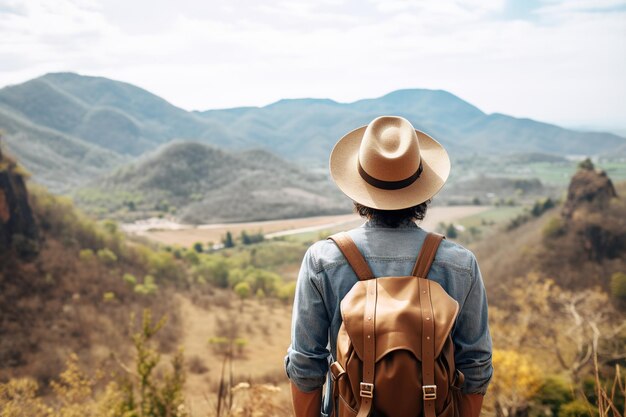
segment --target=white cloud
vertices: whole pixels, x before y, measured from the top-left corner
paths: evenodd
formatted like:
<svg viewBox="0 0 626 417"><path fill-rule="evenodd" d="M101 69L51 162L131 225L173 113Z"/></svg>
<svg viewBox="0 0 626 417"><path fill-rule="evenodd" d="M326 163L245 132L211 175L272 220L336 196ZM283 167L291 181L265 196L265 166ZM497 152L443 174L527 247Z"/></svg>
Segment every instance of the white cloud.
<svg viewBox="0 0 626 417"><path fill-rule="evenodd" d="M626 73L626 26L624 1L610 0L545 2L532 11L533 18L503 16L508 3L503 0L440 0L436 1L390 0L287 0L259 2L252 0L213 1L119 0L97 1L45 0L0 0L0 85L19 82L48 71L69 70L115 78L140 85L185 108L200 109L266 103L285 97L328 97L344 101L380 95L401 87L445 88L490 112L495 111L550 121L585 124L626 123L626 82L622 74Z"/></svg>

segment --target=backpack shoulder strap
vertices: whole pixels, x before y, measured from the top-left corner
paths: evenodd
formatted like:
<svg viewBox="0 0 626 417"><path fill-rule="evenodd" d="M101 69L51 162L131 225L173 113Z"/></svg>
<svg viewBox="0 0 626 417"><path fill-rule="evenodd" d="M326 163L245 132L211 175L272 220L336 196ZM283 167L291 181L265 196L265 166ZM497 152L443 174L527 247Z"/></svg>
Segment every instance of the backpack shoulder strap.
<svg viewBox="0 0 626 417"><path fill-rule="evenodd" d="M329 237L330 240L334 241L356 274L359 280L367 280L373 278L374 276L371 270L363 256L350 236L345 232L340 232Z"/></svg>
<svg viewBox="0 0 626 417"><path fill-rule="evenodd" d="M428 233L423 244L418 256L412 275L418 277L426 278L427 275L433 262L440 243L446 237L442 235L434 233Z"/></svg>

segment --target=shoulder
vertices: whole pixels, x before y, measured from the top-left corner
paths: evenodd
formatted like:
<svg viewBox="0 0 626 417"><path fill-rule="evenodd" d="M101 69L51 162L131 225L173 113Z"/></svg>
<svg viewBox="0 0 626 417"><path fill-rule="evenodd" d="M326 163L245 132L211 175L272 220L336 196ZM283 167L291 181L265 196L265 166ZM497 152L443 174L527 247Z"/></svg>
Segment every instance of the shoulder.
<svg viewBox="0 0 626 417"><path fill-rule="evenodd" d="M305 261L307 261L309 266L316 274L326 269L331 268L334 264L345 263L345 260L341 252L335 243L329 239L325 239L316 242L309 247L305 255Z"/></svg>
<svg viewBox="0 0 626 417"><path fill-rule="evenodd" d="M459 270L463 272L470 272L474 267L476 263L476 258L472 251L471 251L460 244L446 239L444 239L441 243L436 255L434 262L441 265Z"/></svg>

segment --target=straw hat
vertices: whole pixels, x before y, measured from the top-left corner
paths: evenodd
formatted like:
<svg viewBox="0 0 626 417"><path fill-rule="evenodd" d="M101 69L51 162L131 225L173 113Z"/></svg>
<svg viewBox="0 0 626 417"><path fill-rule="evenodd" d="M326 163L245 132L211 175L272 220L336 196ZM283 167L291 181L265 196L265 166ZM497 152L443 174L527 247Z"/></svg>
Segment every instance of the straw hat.
<svg viewBox="0 0 626 417"><path fill-rule="evenodd" d="M353 200L368 207L384 210L396 210L415 206L433 197L442 187L448 177L450 170L450 161L446 150L435 140L423 132L414 129L410 122L401 117L391 116L382 116L373 120L369 125L358 128L348 133L338 141L330 155L330 174L340 190Z"/></svg>

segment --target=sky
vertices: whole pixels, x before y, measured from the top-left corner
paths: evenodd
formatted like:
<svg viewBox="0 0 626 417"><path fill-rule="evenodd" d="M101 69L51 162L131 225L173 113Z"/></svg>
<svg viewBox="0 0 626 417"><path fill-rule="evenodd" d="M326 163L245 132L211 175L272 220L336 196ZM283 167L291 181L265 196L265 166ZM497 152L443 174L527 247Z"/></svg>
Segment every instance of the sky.
<svg viewBox="0 0 626 417"><path fill-rule="evenodd" d="M626 0L213 0L0 0L0 87L20 83L49 72L70 71L86 75L96 75L136 84L187 110L266 105L283 98L330 98L343 103L380 96L401 88L446 89L490 114L496 112L559 124L567 127L626 129Z"/></svg>

